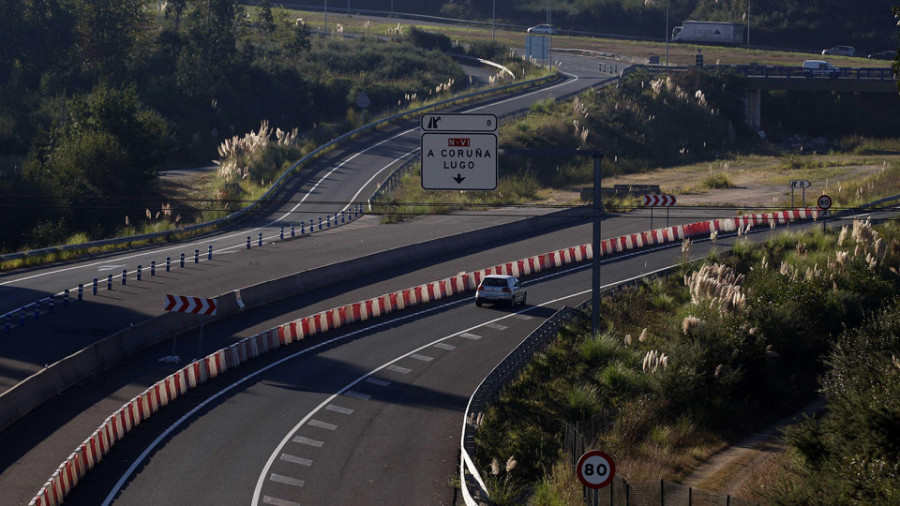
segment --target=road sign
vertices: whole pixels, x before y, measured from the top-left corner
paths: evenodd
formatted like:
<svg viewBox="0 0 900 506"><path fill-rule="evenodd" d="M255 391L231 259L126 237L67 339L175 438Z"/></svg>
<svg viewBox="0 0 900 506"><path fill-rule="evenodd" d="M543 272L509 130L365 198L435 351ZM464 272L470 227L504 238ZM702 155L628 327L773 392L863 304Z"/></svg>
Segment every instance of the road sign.
<svg viewBox="0 0 900 506"><path fill-rule="evenodd" d="M427 113L421 116L421 127L424 132L491 132L496 133L498 122L496 115L492 114Z"/></svg>
<svg viewBox="0 0 900 506"><path fill-rule="evenodd" d="M790 183L790 187L793 188L807 188L811 186L811 183L807 180L791 180Z"/></svg>
<svg viewBox="0 0 900 506"><path fill-rule="evenodd" d="M611 457L601 451L595 450L587 452L581 456L576 467L577 476L582 483L587 487L597 489L602 488L610 484L615 475L615 466Z"/></svg>
<svg viewBox="0 0 900 506"><path fill-rule="evenodd" d="M819 208L824 211L829 209L832 205L832 200L830 196L826 195L821 195L818 199L817 203Z"/></svg>
<svg viewBox="0 0 900 506"><path fill-rule="evenodd" d="M208 315L216 315L216 303L215 299L187 296L172 295L168 294L166 297L166 303L164 310L169 311Z"/></svg>
<svg viewBox="0 0 900 506"><path fill-rule="evenodd" d="M643 206L654 207L668 207L675 206L676 202L676 196L672 195L651 195L643 195Z"/></svg>
<svg viewBox="0 0 900 506"><path fill-rule="evenodd" d="M442 132L438 133L423 133L421 138L422 168L422 188L430 190L493 190L497 188L498 175L497 154L497 136L492 133Z"/></svg>
<svg viewBox="0 0 900 506"><path fill-rule="evenodd" d="M360 108L365 109L369 108L371 104L371 100L363 90L360 94L357 100L357 104Z"/></svg>

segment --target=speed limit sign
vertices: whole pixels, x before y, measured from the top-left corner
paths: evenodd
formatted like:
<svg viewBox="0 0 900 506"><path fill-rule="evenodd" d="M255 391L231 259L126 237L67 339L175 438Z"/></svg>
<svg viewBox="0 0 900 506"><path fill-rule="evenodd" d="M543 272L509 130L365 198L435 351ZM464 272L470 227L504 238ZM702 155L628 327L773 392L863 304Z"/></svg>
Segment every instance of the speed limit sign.
<svg viewBox="0 0 900 506"><path fill-rule="evenodd" d="M828 210L832 205L832 200L830 196L826 195L821 195L818 199L818 205L819 209L823 210Z"/></svg>
<svg viewBox="0 0 900 506"><path fill-rule="evenodd" d="M612 480L615 474L615 466L612 459L609 455L597 450L584 453L579 460L576 469L579 480L587 487L597 489L607 486Z"/></svg>

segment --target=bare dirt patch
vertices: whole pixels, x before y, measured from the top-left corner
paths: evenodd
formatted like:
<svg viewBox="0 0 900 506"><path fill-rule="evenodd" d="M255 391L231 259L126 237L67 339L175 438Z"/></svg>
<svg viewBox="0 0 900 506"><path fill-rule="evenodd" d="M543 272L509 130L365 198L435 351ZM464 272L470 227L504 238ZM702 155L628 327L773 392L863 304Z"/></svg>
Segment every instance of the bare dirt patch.
<svg viewBox="0 0 900 506"><path fill-rule="evenodd" d="M814 204L815 198L824 193L839 191L843 183L873 175L900 157L892 155L883 158L823 155L802 158L811 168L787 168L783 159L776 157L752 157L736 160L719 161L680 167L663 168L643 173L605 178L603 183L604 187L620 184L658 184L663 193L676 195L678 206L716 206L742 208L767 207L782 207L790 205L791 199L790 180L809 180L811 185L805 192L807 206ZM726 177L732 188L709 188L706 182L718 176ZM794 189L794 205L802 205L803 190Z"/></svg>

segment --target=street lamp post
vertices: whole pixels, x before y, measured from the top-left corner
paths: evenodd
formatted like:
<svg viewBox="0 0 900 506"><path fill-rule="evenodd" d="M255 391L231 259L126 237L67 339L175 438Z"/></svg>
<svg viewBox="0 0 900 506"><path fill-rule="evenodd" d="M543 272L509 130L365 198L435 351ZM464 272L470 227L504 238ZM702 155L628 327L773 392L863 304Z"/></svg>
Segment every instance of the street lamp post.
<svg viewBox="0 0 900 506"><path fill-rule="evenodd" d="M496 40L495 39L495 31L496 9L496 0L492 0L492 41Z"/></svg>
<svg viewBox="0 0 900 506"><path fill-rule="evenodd" d="M666 53L666 67L670 66L669 65L669 36L670 38L669 29L669 0L666 0L666 22L665 31Z"/></svg>
<svg viewBox="0 0 900 506"><path fill-rule="evenodd" d="M328 14L327 7L327 0L324 0L324 27L323 31L327 33L327 12Z"/></svg>

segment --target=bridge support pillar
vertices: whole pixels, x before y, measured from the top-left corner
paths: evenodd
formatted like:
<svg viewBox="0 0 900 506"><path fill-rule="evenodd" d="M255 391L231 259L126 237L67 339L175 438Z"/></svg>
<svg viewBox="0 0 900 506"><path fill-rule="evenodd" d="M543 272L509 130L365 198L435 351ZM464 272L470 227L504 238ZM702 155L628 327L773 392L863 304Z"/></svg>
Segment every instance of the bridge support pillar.
<svg viewBox="0 0 900 506"><path fill-rule="evenodd" d="M762 91L758 89L748 89L745 93L745 119L747 126L755 130L761 130L761 103Z"/></svg>

